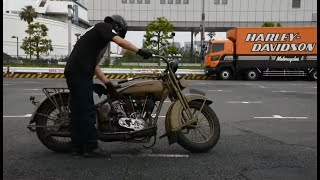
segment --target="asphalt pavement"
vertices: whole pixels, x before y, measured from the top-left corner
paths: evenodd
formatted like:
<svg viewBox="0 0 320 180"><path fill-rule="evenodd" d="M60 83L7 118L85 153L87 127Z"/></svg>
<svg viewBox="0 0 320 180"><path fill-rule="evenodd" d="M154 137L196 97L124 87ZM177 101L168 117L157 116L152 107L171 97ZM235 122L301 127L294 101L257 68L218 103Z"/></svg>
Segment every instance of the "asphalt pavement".
<svg viewBox="0 0 320 180"><path fill-rule="evenodd" d="M68 154L61 154L53 152L40 143L35 133L31 133L26 127L34 107L29 100L29 96L35 96L37 101L45 97L41 90L44 87L66 87L64 79L11 79L3 78L3 178L7 180L23 179L28 180L74 179L81 180L109 179L120 180L170 180L181 179L185 180L232 179L248 179L252 180L269 179L307 180L317 179L317 82L303 81L204 81L193 80L189 81L189 87L206 92L206 96L213 101L212 107L216 113L221 124L221 136L216 146L209 153L193 154L176 144L169 146L167 138L157 139L156 145L150 149L144 149L141 144L135 144L122 142L100 143L104 149L111 154L111 158L90 159L76 158ZM163 117L159 121L159 137L164 131ZM165 115L166 107L160 114ZM165 107L170 106L167 101ZM95 100L100 101L96 95ZM188 94L188 88L184 91Z"/></svg>

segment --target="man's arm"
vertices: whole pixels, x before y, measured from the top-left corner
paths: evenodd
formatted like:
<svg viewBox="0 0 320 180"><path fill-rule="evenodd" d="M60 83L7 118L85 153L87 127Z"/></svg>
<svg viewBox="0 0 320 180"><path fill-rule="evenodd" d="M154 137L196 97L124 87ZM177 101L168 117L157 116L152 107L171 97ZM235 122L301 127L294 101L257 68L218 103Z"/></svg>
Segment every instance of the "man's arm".
<svg viewBox="0 0 320 180"><path fill-rule="evenodd" d="M127 41L122 38L118 36L114 36L112 39L113 43L114 42L123 48L126 48L124 49L130 50L137 53L137 54L141 56L145 59L147 59L151 57L152 57L152 53L146 50L140 49L138 48L128 41Z"/></svg>
<svg viewBox="0 0 320 180"><path fill-rule="evenodd" d="M110 80L106 78L104 74L98 64L95 69L95 74L101 82L105 84L109 82L110 82Z"/></svg>
<svg viewBox="0 0 320 180"><path fill-rule="evenodd" d="M139 50L139 48L138 48L134 45L128 41L118 36L114 36L112 39L113 43L114 42L123 48L124 48L131 51L136 52L140 51Z"/></svg>

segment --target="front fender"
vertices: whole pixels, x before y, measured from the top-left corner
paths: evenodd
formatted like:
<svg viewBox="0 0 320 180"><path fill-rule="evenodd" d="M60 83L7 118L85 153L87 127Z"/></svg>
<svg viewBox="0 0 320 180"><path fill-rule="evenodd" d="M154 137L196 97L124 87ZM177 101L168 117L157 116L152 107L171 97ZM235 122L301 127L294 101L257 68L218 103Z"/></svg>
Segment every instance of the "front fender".
<svg viewBox="0 0 320 180"><path fill-rule="evenodd" d="M183 108L182 104L181 103L179 99L171 104L166 115L165 124L165 126L167 134L174 132L177 132L181 130L180 126L182 125L180 121L181 117L182 119L181 115ZM208 99L204 96L199 94L186 94L185 96L187 100L187 102L196 101L204 102L209 105L210 103L211 105L212 101Z"/></svg>

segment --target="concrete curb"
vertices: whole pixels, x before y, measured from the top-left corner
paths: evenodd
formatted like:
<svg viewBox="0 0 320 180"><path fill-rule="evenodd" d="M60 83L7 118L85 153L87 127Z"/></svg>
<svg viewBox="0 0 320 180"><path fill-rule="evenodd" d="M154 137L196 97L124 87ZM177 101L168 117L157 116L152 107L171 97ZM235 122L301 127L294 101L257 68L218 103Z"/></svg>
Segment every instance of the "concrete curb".
<svg viewBox="0 0 320 180"><path fill-rule="evenodd" d="M3 73L3 78L56 78L60 79L65 78L63 73L20 73L16 72L18 73ZM138 75L133 74L127 75L129 74L110 74L105 76L109 79L126 79L134 76L138 76L142 74L136 74ZM187 78L185 79L192 80L211 80L215 79L214 77L205 75L198 75L195 74L191 75L187 75ZM97 78L95 75L94 78ZM143 79L147 79L149 78L145 78Z"/></svg>

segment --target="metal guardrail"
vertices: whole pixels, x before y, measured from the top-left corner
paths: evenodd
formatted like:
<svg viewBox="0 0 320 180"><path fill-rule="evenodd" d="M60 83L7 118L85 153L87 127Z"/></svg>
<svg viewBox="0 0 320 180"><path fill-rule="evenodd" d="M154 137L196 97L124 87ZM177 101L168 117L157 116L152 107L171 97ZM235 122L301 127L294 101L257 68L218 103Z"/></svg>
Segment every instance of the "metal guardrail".
<svg viewBox="0 0 320 180"><path fill-rule="evenodd" d="M59 73L63 74L64 72L64 68L45 68L25 67L3 67L3 73ZM163 69L132 69L114 68L101 68L101 69L104 73L113 74L145 74L160 73L158 72L165 70ZM206 71L202 70L182 69L178 69L176 73L177 74L189 74L204 75Z"/></svg>

